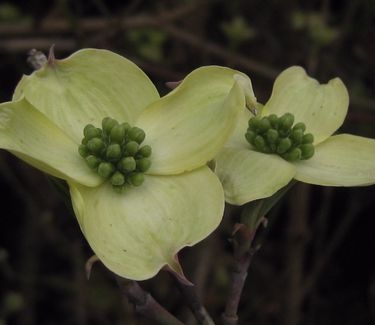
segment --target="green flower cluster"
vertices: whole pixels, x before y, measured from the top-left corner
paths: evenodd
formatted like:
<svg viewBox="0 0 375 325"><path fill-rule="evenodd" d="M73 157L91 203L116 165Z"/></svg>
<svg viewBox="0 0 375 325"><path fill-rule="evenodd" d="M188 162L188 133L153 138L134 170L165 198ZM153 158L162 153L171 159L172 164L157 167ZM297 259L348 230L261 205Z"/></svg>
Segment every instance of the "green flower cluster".
<svg viewBox="0 0 375 325"><path fill-rule="evenodd" d="M127 123L120 123L109 117L102 119L102 129L96 127L91 124L86 125L83 131L84 135L82 143L79 147L79 154L85 159L88 166L95 171L102 177L109 180L112 185L115 189L121 190L130 185L139 186L144 182L144 173L150 168L151 164L150 156L152 151L149 145L140 146L145 138L145 132L141 129L137 127L132 127Z"/></svg>
<svg viewBox="0 0 375 325"><path fill-rule="evenodd" d="M287 161L305 160L311 158L315 151L313 143L314 139L313 135L310 133L305 133L306 127L304 123L299 122L294 125L294 115L290 113L285 113L282 117L277 117L274 113L268 116L260 117L251 117L248 123L248 128L245 136L248 142L258 151L264 153L272 153L277 154Z"/></svg>

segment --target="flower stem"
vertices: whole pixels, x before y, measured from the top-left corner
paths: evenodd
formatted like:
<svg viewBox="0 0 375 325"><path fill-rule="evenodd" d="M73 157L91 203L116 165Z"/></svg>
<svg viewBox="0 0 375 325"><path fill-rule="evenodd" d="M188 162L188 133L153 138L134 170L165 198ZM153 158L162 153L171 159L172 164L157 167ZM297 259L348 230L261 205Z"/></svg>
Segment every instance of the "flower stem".
<svg viewBox="0 0 375 325"><path fill-rule="evenodd" d="M223 325L238 325L238 308L243 289L247 276L247 272L253 257L260 247L260 245L254 244L253 241L256 233L260 225L267 226L267 219L264 217L270 210L288 191L296 182L293 179L291 182L277 192L272 196L267 198L250 202L243 207L241 215L241 223L235 224L234 228L232 241L234 252L234 262L229 293L226 303L225 312L222 314L221 319Z"/></svg>
<svg viewBox="0 0 375 325"><path fill-rule="evenodd" d="M247 271L252 259L259 247L251 247L255 232L247 226L243 224L236 224L235 227L233 242L234 250L234 262L231 279L231 283L229 292L226 303L225 310L221 317L222 323L224 325L234 325L238 324L238 318L237 313L239 304L243 289L247 276Z"/></svg>
<svg viewBox="0 0 375 325"><path fill-rule="evenodd" d="M120 277L116 277L118 283L123 293L126 297L135 307L136 312L142 315L150 320L155 324L164 325L185 325L176 318L171 314L162 306L148 293L143 290L136 281L128 280Z"/></svg>
<svg viewBox="0 0 375 325"><path fill-rule="evenodd" d="M203 325L213 325L215 324L205 308L201 303L199 298L196 292L194 285L190 285L183 283L176 278L175 277L175 281L180 291L189 307L197 320L198 324Z"/></svg>

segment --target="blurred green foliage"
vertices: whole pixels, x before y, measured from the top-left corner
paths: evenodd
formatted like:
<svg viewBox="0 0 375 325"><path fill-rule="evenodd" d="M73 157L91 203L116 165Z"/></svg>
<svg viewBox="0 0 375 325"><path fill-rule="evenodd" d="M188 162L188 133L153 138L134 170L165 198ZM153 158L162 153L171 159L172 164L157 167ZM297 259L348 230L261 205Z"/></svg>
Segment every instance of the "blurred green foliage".
<svg viewBox="0 0 375 325"><path fill-rule="evenodd" d="M223 32L224 32L228 42L231 49L237 49L239 45L254 38L256 35L256 31L248 25L244 17L239 16L235 16L231 21L225 22L221 25Z"/></svg>
<svg viewBox="0 0 375 325"><path fill-rule="evenodd" d="M154 62L160 62L164 57L163 46L167 40L167 36L165 32L156 30L148 29L141 29L139 30L131 30L126 32L126 37L130 44L134 47L134 51L142 58Z"/></svg>
<svg viewBox="0 0 375 325"><path fill-rule="evenodd" d="M22 15L17 6L13 4L5 2L5 3L0 4L0 21L4 22L5 21L15 21L19 20L22 16Z"/></svg>
<svg viewBox="0 0 375 325"><path fill-rule="evenodd" d="M321 14L317 13L310 13L296 12L292 14L293 26L296 30L305 30L309 36L312 42L317 46L324 46L329 44L337 39L339 35L338 30L331 27L325 22Z"/></svg>

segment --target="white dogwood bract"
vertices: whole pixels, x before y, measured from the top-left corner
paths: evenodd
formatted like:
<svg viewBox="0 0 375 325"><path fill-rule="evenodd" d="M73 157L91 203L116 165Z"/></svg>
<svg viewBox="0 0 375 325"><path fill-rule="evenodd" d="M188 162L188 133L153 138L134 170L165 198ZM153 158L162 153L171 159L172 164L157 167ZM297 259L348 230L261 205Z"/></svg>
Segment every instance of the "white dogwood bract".
<svg viewBox="0 0 375 325"><path fill-rule="evenodd" d="M74 210L82 231L95 253L110 270L126 278L140 280L152 277L165 265L181 274L181 270L176 255L181 248L193 245L208 236L220 224L224 207L224 196L222 187L216 175L205 165L217 155L233 130L238 115L245 102L243 89L234 77L240 72L226 68L213 66L200 68L190 73L175 90L161 98L152 82L134 63L110 51L85 48L62 60L51 58L42 68L22 78L16 89L13 101L0 104L0 147L10 151L20 158L39 169L53 176L66 180L69 185ZM108 182L88 167L78 151L83 135L83 129L88 123L98 127L105 116L143 129L146 135L144 145L152 147L151 166L144 174L144 183L140 187L131 186L121 193L115 191Z"/></svg>

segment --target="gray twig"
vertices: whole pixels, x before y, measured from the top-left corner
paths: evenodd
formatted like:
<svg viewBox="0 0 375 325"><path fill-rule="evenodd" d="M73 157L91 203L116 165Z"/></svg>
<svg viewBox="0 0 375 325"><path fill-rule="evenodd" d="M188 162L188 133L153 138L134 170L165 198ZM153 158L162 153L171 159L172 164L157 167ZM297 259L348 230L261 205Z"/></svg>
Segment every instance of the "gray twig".
<svg viewBox="0 0 375 325"><path fill-rule="evenodd" d="M155 300L150 294L143 290L137 282L132 280L128 280L117 276L116 279L124 295L135 307L136 312L149 319L155 324L164 325L185 325L170 313Z"/></svg>
<svg viewBox="0 0 375 325"><path fill-rule="evenodd" d="M200 325L213 325L215 324L211 317L205 308L200 301L195 289L195 285L188 285L179 281L179 279L175 277L175 281L186 302Z"/></svg>

